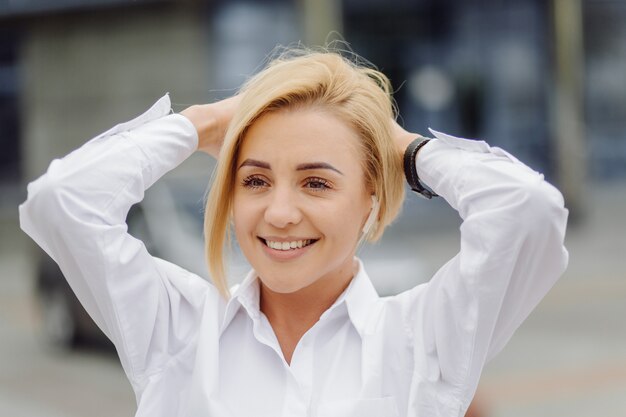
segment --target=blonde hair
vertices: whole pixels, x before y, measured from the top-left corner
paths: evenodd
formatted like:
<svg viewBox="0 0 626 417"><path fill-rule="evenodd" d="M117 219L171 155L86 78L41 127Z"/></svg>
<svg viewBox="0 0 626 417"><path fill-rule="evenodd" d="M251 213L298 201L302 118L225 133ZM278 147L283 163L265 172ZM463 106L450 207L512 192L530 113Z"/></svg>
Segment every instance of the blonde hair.
<svg viewBox="0 0 626 417"><path fill-rule="evenodd" d="M240 90L242 98L226 133L214 174L212 187L208 195L204 219L205 251L210 275L219 292L226 298L230 297L224 266L224 248L226 239L230 248L233 195L235 183L236 164L241 143L251 125L261 116L269 112L285 109L312 107L331 110L333 114L351 126L360 137L366 185L377 197L380 204L377 220L366 237L371 242L378 240L386 227L396 218L401 208L404 195L404 179L401 159L392 137L392 121L396 115L389 79L378 70L329 50L314 51L298 48L288 50L270 62L265 69L247 81Z"/></svg>

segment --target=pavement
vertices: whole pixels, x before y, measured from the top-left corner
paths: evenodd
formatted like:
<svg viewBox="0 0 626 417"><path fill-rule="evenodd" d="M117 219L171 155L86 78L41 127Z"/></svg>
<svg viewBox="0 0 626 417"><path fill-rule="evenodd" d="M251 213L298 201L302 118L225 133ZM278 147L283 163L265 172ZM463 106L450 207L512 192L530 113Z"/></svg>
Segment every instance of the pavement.
<svg viewBox="0 0 626 417"><path fill-rule="evenodd" d="M565 242L570 254L570 265L563 277L519 329L505 348L484 370L477 401L485 417L557 416L580 417L626 417L626 220L626 182L592 187L589 193L585 213L578 223L569 227ZM18 227L16 210L5 212L0 221L0 416L29 417L100 417L133 416L136 408L133 393L115 356L94 349L65 352L52 350L42 343L38 310L33 295L33 243ZM363 248L362 255L376 285L383 291L399 291L418 282L396 282L384 289L382 273L376 271L377 259L396 257L400 260L408 250L419 253L418 261L424 276L429 276L458 250L458 219L453 211L440 202L427 206L425 202L409 200L409 208L380 244ZM411 210L415 204L424 210Z"/></svg>

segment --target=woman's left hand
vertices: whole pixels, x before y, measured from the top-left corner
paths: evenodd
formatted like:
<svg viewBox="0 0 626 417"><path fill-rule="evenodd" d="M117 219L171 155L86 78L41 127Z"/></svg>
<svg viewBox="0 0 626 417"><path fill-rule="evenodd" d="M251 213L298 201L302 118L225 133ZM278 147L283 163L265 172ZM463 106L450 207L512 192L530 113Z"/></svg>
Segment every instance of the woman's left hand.
<svg viewBox="0 0 626 417"><path fill-rule="evenodd" d="M395 142L397 150L402 158L406 149L411 142L417 138L422 138L424 137L416 133L409 132L399 125L396 120L392 120L392 132L393 138Z"/></svg>

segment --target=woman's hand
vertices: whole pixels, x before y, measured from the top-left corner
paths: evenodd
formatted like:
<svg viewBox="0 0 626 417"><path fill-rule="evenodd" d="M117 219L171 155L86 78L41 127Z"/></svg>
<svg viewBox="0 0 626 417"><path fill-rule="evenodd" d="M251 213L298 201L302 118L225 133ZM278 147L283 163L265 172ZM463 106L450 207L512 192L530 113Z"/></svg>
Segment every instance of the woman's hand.
<svg viewBox="0 0 626 417"><path fill-rule="evenodd" d="M199 140L197 150L207 153L217 159L224 137L225 133L235 111L241 99L239 94L214 103L206 104L200 104L192 105L179 113L188 118L196 128Z"/></svg>
<svg viewBox="0 0 626 417"><path fill-rule="evenodd" d="M392 120L392 133L394 141L395 141L397 150L402 160L405 150L412 141L419 137L423 137L418 134L409 132L402 127L394 120Z"/></svg>

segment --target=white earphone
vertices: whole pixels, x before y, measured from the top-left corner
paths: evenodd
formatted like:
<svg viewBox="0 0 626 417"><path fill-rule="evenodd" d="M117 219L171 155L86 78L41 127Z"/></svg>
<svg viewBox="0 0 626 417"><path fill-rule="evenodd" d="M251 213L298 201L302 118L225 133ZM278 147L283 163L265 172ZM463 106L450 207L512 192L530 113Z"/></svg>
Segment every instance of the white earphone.
<svg viewBox="0 0 626 417"><path fill-rule="evenodd" d="M363 227L362 231L365 236L369 231L374 223L376 222L379 210L379 203L377 197L373 194L371 195L372 201L372 208L368 217Z"/></svg>

